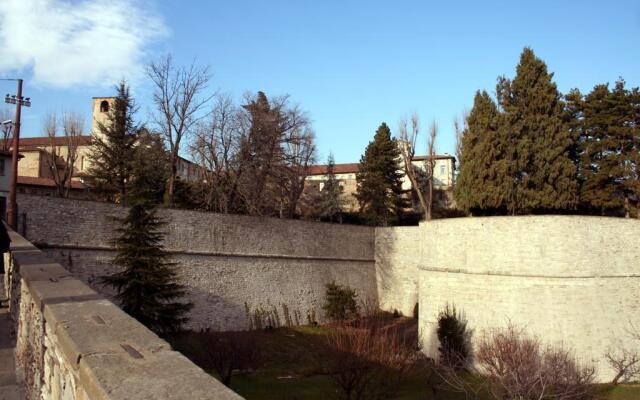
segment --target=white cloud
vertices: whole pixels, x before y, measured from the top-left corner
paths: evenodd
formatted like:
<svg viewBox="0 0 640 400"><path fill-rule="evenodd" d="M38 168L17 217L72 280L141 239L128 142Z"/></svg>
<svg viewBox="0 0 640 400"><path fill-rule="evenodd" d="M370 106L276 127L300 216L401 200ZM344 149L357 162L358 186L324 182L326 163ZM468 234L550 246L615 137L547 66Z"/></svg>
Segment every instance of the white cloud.
<svg viewBox="0 0 640 400"><path fill-rule="evenodd" d="M35 84L65 88L76 85L111 86L121 79L135 80L142 72L143 65L148 55L146 50L151 42L167 34L163 20L143 1L137 0L0 0L0 72L4 73L28 70L32 71Z"/></svg>

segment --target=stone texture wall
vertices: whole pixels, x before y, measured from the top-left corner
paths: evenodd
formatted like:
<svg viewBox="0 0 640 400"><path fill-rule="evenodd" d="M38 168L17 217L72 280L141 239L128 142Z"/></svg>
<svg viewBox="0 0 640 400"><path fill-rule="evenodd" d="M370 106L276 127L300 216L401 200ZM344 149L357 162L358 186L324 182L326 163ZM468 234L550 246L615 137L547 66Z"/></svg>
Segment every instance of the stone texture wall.
<svg viewBox="0 0 640 400"><path fill-rule="evenodd" d="M640 252L637 245L640 234L640 221L610 218L567 216L528 216L518 217L465 218L433 221L421 225L423 248L419 277L420 329L424 351L430 356L437 357L438 340L435 333L438 312L448 303L463 311L476 339L495 329L505 328L509 322L548 343L573 348L579 360L596 365L600 380L611 380L613 372L602 358L608 348L634 345L626 333L632 323L640 327Z"/></svg>
<svg viewBox="0 0 640 400"><path fill-rule="evenodd" d="M10 231L12 242L11 252L5 256L5 280L10 303L10 312L17 337L15 353L17 364L24 382L27 399L60 400L179 399L242 399L215 379L204 372L180 354L171 350L171 346L72 275L58 264L54 263L27 241L15 233Z"/></svg>
<svg viewBox="0 0 640 400"><path fill-rule="evenodd" d="M167 222L165 248L172 253L181 282L188 287L189 298L194 304L188 328L198 329L207 327L220 330L239 330L248 328L245 303L253 310L257 308L277 309L283 324L285 319L283 305L288 308L291 315L297 312L305 323L307 314L313 313L322 321L322 304L324 300L324 285L332 280L355 288L361 298L378 301L374 255L374 229L366 227L196 212L192 211L163 209L159 213ZM96 283L98 277L114 270L110 260L114 254L109 243L114 234L115 223L113 217L123 216L125 211L119 207L104 203L20 195L18 200L22 212L26 212L26 237L96 290L109 296L109 291Z"/></svg>
<svg viewBox="0 0 640 400"><path fill-rule="evenodd" d="M375 245L377 284L379 303L381 308L388 311L399 310L404 316L412 316L418 299L418 267L423 257L422 253L423 249L420 239L421 230L417 227L388 227L388 228L376 228Z"/></svg>

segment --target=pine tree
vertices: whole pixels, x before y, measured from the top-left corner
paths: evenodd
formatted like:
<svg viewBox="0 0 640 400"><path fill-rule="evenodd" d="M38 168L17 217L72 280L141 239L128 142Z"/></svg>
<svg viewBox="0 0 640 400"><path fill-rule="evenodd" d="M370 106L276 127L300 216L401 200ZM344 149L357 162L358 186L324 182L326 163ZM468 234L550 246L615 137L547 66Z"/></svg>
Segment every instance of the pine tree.
<svg viewBox="0 0 640 400"><path fill-rule="evenodd" d="M152 330L159 333L175 332L187 321L186 314L193 305L176 301L185 295L185 289L176 282L176 275L173 269L174 264L167 261L168 256L161 244L163 235L159 230L163 223L156 215L155 209L141 202L130 208L128 214L122 221L122 226L118 229L119 237L113 241L117 251L114 264L120 267L121 271L102 278L102 283L116 289L116 298L124 311Z"/></svg>
<svg viewBox="0 0 640 400"><path fill-rule="evenodd" d="M97 192L102 193L109 201L116 201L125 206L130 181L132 174L132 161L134 157L134 145L138 128L134 122L133 117L136 111L136 107L126 82L122 81L117 88L117 93L105 123L98 123L98 132L93 132L92 148L89 155L90 163L88 181Z"/></svg>
<svg viewBox="0 0 640 400"><path fill-rule="evenodd" d="M317 212L319 217L332 222L336 221L341 222L341 214L344 210L344 204L343 193L344 189L336 178L335 173L335 161L332 153L328 158L327 165L326 180L318 200Z"/></svg>
<svg viewBox="0 0 640 400"><path fill-rule="evenodd" d="M377 130L373 141L369 143L360 161L359 171L356 177L357 183L357 190L356 197L360 204L360 212L365 221L373 225L379 225L386 226L398 221L402 218L403 211L408 206L406 195L407 191L402 189L402 171L400 163L400 151L395 140L391 139L391 131L384 121Z"/></svg>
<svg viewBox="0 0 640 400"><path fill-rule="evenodd" d="M499 80L497 90L499 103L504 111L501 126L504 137L508 140L510 152L506 158L507 162L504 167L509 176L508 182L513 188L507 201L508 211L513 214L576 209L578 200L576 167L570 155L574 141L564 119L564 105L556 85L552 80L553 74L548 72L546 64L536 56L530 48L524 48L513 81L503 78Z"/></svg>
<svg viewBox="0 0 640 400"><path fill-rule="evenodd" d="M463 131L460 156L460 167L454 194L459 207L468 212L475 214L503 214L506 209L506 199L509 195L510 186L504 184L507 180L506 157L508 150L508 144L504 141L499 128L500 118L498 108L486 91L478 91L475 96L473 107L468 116L465 130Z"/></svg>

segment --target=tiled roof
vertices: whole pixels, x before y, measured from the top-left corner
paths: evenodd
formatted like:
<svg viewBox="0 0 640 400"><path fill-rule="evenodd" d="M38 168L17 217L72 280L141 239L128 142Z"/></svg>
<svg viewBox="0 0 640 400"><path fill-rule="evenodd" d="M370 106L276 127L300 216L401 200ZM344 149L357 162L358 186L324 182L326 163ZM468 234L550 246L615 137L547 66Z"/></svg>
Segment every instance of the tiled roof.
<svg viewBox="0 0 640 400"><path fill-rule="evenodd" d="M18 176L18 185L37 186L52 187L56 187L55 183L53 179L37 177L22 176ZM71 181L71 189L85 189L85 185L80 182L76 181Z"/></svg>
<svg viewBox="0 0 640 400"><path fill-rule="evenodd" d="M359 172L359 163L346 163L344 164L335 164L334 174L340 174L355 173ZM308 175L325 175L327 172L327 165L314 165L309 168ZM435 155L434 159L438 160L453 159L455 163L455 157L447 154L442 155ZM429 156L424 155L422 156L415 156L412 161L422 161L426 160Z"/></svg>
<svg viewBox="0 0 640 400"><path fill-rule="evenodd" d="M359 170L359 163L347 163L345 164L335 164L334 173L336 174L357 173ZM309 167L308 174L311 175L325 175L327 172L327 165L314 165Z"/></svg>
<svg viewBox="0 0 640 400"><path fill-rule="evenodd" d="M36 148L42 146L51 146L51 140L48 136L46 137L20 137L20 149L27 148ZM77 136L78 145L90 145L92 140L92 136L88 135ZM63 136L59 136L54 138L55 145L62 146L67 144L67 138ZM10 140L10 146L13 144L12 140Z"/></svg>
<svg viewBox="0 0 640 400"><path fill-rule="evenodd" d="M451 155L447 154L442 154L444 155L436 155L435 154L434 159L439 160L453 159L455 163L455 157ZM425 155L421 155L423 156L415 156L413 159L413 161L423 161L428 159L429 157Z"/></svg>

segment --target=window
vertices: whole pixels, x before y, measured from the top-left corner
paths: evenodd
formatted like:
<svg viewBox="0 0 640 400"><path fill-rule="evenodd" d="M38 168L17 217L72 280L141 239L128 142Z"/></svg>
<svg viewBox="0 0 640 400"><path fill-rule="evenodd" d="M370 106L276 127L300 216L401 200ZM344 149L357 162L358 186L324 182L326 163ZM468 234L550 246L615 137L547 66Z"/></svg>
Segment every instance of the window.
<svg viewBox="0 0 640 400"><path fill-rule="evenodd" d="M100 103L100 112L106 113L109 112L109 105L108 101L104 100Z"/></svg>
<svg viewBox="0 0 640 400"><path fill-rule="evenodd" d="M440 171L441 175L444 175L445 173L445 165L441 165L440 167Z"/></svg>
<svg viewBox="0 0 640 400"><path fill-rule="evenodd" d="M81 171L84 170L84 156L81 156L80 161L80 169Z"/></svg>
<svg viewBox="0 0 640 400"><path fill-rule="evenodd" d="M0 176L5 176L5 159L0 159Z"/></svg>

